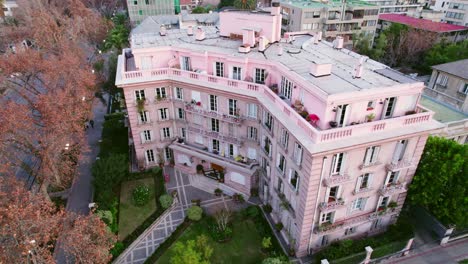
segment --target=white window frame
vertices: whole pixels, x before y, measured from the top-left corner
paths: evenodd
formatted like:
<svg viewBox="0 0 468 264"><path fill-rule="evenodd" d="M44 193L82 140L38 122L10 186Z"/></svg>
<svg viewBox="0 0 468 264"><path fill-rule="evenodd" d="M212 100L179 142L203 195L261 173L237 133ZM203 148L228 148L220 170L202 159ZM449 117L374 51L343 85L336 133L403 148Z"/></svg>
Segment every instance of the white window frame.
<svg viewBox="0 0 468 264"><path fill-rule="evenodd" d="M258 131L256 127L254 127L248 126L247 129L247 138L255 140L257 140L258 135Z"/></svg>
<svg viewBox="0 0 468 264"><path fill-rule="evenodd" d="M161 121L169 120L169 109L167 108L160 108L159 110L158 108L159 117Z"/></svg>
<svg viewBox="0 0 468 264"><path fill-rule="evenodd" d="M167 98L167 92L165 87L159 87L155 88L156 99L157 98Z"/></svg>
<svg viewBox="0 0 468 264"><path fill-rule="evenodd" d="M385 105L383 109L383 119L387 119L393 117L394 112L396 107L397 99L397 97L390 97L385 99Z"/></svg>
<svg viewBox="0 0 468 264"><path fill-rule="evenodd" d="M191 61L190 57L185 56L181 56L181 66L182 70L187 71L192 71L191 65Z"/></svg>
<svg viewBox="0 0 468 264"><path fill-rule="evenodd" d="M393 184L399 183L398 182L398 180L400 175L400 171L388 171L387 174L384 184L385 187L387 187Z"/></svg>
<svg viewBox="0 0 468 264"><path fill-rule="evenodd" d="M150 123L148 122L150 122L149 113L148 111L141 111L143 112L139 112L139 114L138 119L140 124Z"/></svg>
<svg viewBox="0 0 468 264"><path fill-rule="evenodd" d="M367 148L365 154L364 159L363 161L365 166L373 165L373 164L377 163L379 151L380 151L380 146L372 146Z"/></svg>
<svg viewBox="0 0 468 264"><path fill-rule="evenodd" d="M299 188L299 186L300 177L297 171L293 169L290 169L288 182L289 182L290 186L291 185L297 192ZM291 182L291 180L294 178L296 178L296 186L294 186Z"/></svg>
<svg viewBox="0 0 468 264"><path fill-rule="evenodd" d="M149 149L145 151L145 155L146 161L148 164L154 163L156 161L155 158L154 151L151 149Z"/></svg>
<svg viewBox="0 0 468 264"><path fill-rule="evenodd" d="M232 69L232 79L237 80L242 80L242 68L238 66L233 66Z"/></svg>
<svg viewBox="0 0 468 264"><path fill-rule="evenodd" d="M183 88L177 87L175 87L175 96L176 94L175 98L179 100L183 100Z"/></svg>
<svg viewBox="0 0 468 264"><path fill-rule="evenodd" d="M212 132L216 132L219 133L220 129L220 124L219 119L211 118L211 130Z"/></svg>
<svg viewBox="0 0 468 264"><path fill-rule="evenodd" d="M296 165L300 166L302 164L303 154L303 147L299 143L295 142L293 156L294 160L296 164Z"/></svg>
<svg viewBox="0 0 468 264"><path fill-rule="evenodd" d="M214 75L218 77L224 77L224 62L214 62Z"/></svg>
<svg viewBox="0 0 468 264"><path fill-rule="evenodd" d="M238 110L237 105L237 100L233 99L228 99L228 105L229 115L232 116L236 116Z"/></svg>
<svg viewBox="0 0 468 264"><path fill-rule="evenodd" d="M350 114L350 110L351 108L349 104L342 104L344 105L340 105L337 107L336 116L336 120L338 127L344 127L347 125L349 116Z"/></svg>
<svg viewBox="0 0 468 264"><path fill-rule="evenodd" d="M254 78L255 83L262 84L264 84L267 77L266 70L267 69L260 68L256 68L255 67L254 72L255 80Z"/></svg>
<svg viewBox="0 0 468 264"><path fill-rule="evenodd" d="M161 129L162 133L163 139L166 139L171 138L170 128L169 127L165 127Z"/></svg>
<svg viewBox="0 0 468 264"><path fill-rule="evenodd" d="M358 210L360 211L364 211L365 209L366 203L368 198L366 197L359 197L352 202L351 207L351 211L353 212Z"/></svg>
<svg viewBox="0 0 468 264"><path fill-rule="evenodd" d="M257 119L258 105L254 104L247 104L247 115L248 117L253 119Z"/></svg>
<svg viewBox="0 0 468 264"><path fill-rule="evenodd" d="M139 90L135 90L135 97L136 101L141 100L145 100L145 90L143 89Z"/></svg>
<svg viewBox="0 0 468 264"><path fill-rule="evenodd" d="M322 213L320 219L320 224L329 223L331 223L331 225L334 221L334 217L335 211L330 212Z"/></svg>
<svg viewBox="0 0 468 264"><path fill-rule="evenodd" d="M280 94L284 96L289 100L291 100L292 96L292 90L294 85L293 82L286 78L287 77L282 76L281 78L280 93Z"/></svg>
<svg viewBox="0 0 468 264"><path fill-rule="evenodd" d="M286 168L286 160L285 156L279 153L277 155L277 167L279 171L280 171L282 175L284 175Z"/></svg>
<svg viewBox="0 0 468 264"><path fill-rule="evenodd" d="M182 108L177 108L177 115L178 119L185 120L185 110Z"/></svg>
<svg viewBox="0 0 468 264"><path fill-rule="evenodd" d="M219 154L220 150L220 141L216 139L212 139L211 142L211 147L212 151L217 151Z"/></svg>
<svg viewBox="0 0 468 264"><path fill-rule="evenodd" d="M218 96L214 95L211 95L210 93L209 97L209 101L210 105L209 104L210 110L210 111L217 112L218 110Z"/></svg>
<svg viewBox="0 0 468 264"><path fill-rule="evenodd" d="M273 117L268 111L264 111L263 120L265 127L271 131L272 131L273 127Z"/></svg>

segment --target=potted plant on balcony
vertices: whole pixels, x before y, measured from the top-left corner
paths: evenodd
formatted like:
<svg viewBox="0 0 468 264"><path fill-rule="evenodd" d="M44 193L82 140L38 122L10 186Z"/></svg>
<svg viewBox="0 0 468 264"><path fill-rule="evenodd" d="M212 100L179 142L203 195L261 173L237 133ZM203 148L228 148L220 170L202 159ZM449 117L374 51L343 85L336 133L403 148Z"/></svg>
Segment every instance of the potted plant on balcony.
<svg viewBox="0 0 468 264"><path fill-rule="evenodd" d="M331 128L336 128L338 124L336 121L330 121L329 124Z"/></svg>
<svg viewBox="0 0 468 264"><path fill-rule="evenodd" d="M304 106L303 105L301 101L299 100L295 100L293 107L295 108L297 112L301 112L302 111Z"/></svg>
<svg viewBox="0 0 468 264"><path fill-rule="evenodd" d="M282 223L280 222L279 222L275 224L275 227L276 231L280 232L283 228L284 227Z"/></svg>
<svg viewBox="0 0 468 264"><path fill-rule="evenodd" d="M389 207L392 211L392 212L396 210L394 209L398 206L397 202L393 201L391 201L388 205L388 209Z"/></svg>
<svg viewBox="0 0 468 264"><path fill-rule="evenodd" d="M270 213L272 212L272 208L270 204L265 204L264 206L263 204L263 209L265 212L266 213Z"/></svg>
<svg viewBox="0 0 468 264"><path fill-rule="evenodd" d="M137 102L137 108L139 112L143 112L145 109L145 99L138 99Z"/></svg>
<svg viewBox="0 0 468 264"><path fill-rule="evenodd" d="M163 98L159 95L156 95L155 99L158 101L161 101L162 99Z"/></svg>
<svg viewBox="0 0 468 264"><path fill-rule="evenodd" d="M245 200L243 196L244 195L238 194L240 193L235 193L235 195L234 193L232 197L234 201L234 202L238 203L242 203L246 201Z"/></svg>
<svg viewBox="0 0 468 264"><path fill-rule="evenodd" d="M308 111L304 109L301 113L300 111L300 114L302 118L307 119L308 115L309 115Z"/></svg>
<svg viewBox="0 0 468 264"><path fill-rule="evenodd" d="M219 172L219 177L218 181L221 183L224 183L224 172L220 171L222 172Z"/></svg>
<svg viewBox="0 0 468 264"><path fill-rule="evenodd" d="M274 84L270 86L270 89L276 94L278 94L278 85L276 84Z"/></svg>
<svg viewBox="0 0 468 264"><path fill-rule="evenodd" d="M216 188L214 191L215 196L221 196L223 192L222 191L220 188Z"/></svg>
<svg viewBox="0 0 468 264"><path fill-rule="evenodd" d="M203 165L199 164L196 166L196 170L198 174L202 174L204 171Z"/></svg>
<svg viewBox="0 0 468 264"><path fill-rule="evenodd" d="M376 115L373 113L366 115L366 118L367 122L371 122L375 119Z"/></svg>
<svg viewBox="0 0 468 264"><path fill-rule="evenodd" d="M319 231L323 232L324 231L330 230L332 227L332 223L328 222L324 223L323 223L318 227Z"/></svg>

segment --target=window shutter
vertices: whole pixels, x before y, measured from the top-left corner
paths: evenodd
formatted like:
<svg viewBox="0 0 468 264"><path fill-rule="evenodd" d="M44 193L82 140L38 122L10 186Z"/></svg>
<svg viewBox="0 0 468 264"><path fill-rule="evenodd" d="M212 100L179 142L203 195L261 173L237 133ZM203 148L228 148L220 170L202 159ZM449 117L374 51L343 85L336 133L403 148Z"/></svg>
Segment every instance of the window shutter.
<svg viewBox="0 0 468 264"><path fill-rule="evenodd" d="M343 153L342 162L341 161L341 166L339 174L342 175L344 174L346 165L347 153Z"/></svg>
<svg viewBox="0 0 468 264"><path fill-rule="evenodd" d="M377 161L380 150L380 146L377 146L375 149L375 150L372 157L371 162L375 162Z"/></svg>
<svg viewBox="0 0 468 264"><path fill-rule="evenodd" d="M173 134L172 127L169 127L169 137L173 137Z"/></svg>
<svg viewBox="0 0 468 264"><path fill-rule="evenodd" d="M141 144L145 143L145 139L144 132L145 131L141 132L140 133Z"/></svg>
<svg viewBox="0 0 468 264"><path fill-rule="evenodd" d="M369 165L371 160L371 147L370 147L366 149L365 154L364 161L364 165Z"/></svg>
<svg viewBox="0 0 468 264"><path fill-rule="evenodd" d="M372 188L372 183L374 174L370 173L368 179L368 188Z"/></svg>
<svg viewBox="0 0 468 264"><path fill-rule="evenodd" d="M289 170L288 180L289 184L291 182L292 174L292 169Z"/></svg>
<svg viewBox="0 0 468 264"><path fill-rule="evenodd" d="M296 159L296 164L299 165L301 164L302 160L302 156L303 150L302 148L298 148L298 155Z"/></svg>
<svg viewBox="0 0 468 264"><path fill-rule="evenodd" d="M389 172L388 170L387 175L384 182L384 186L386 186L388 183L390 176L392 172L390 170Z"/></svg>
<svg viewBox="0 0 468 264"><path fill-rule="evenodd" d="M276 165L278 167L279 167L280 161L280 154L277 154Z"/></svg>
<svg viewBox="0 0 468 264"><path fill-rule="evenodd" d="M160 140L163 140L164 138L164 133L163 129L160 129Z"/></svg>
<svg viewBox="0 0 468 264"><path fill-rule="evenodd" d="M326 190L325 199L325 203L328 203L330 191L330 190L329 186Z"/></svg>
<svg viewBox="0 0 468 264"><path fill-rule="evenodd" d="M148 152L146 151L144 151L145 159L146 163L149 163Z"/></svg>
<svg viewBox="0 0 468 264"><path fill-rule="evenodd" d="M337 108L335 120L338 124L338 125L340 124L340 120L342 113L342 106L338 106Z"/></svg>
<svg viewBox="0 0 468 264"><path fill-rule="evenodd" d="M400 171L396 171L398 172L395 172L395 175L394 182L397 183L399 179L400 173Z"/></svg>
<svg viewBox="0 0 468 264"><path fill-rule="evenodd" d="M379 197L376 209L374 210L378 210L377 209L380 205L383 199L383 196L379 196Z"/></svg>
<svg viewBox="0 0 468 264"><path fill-rule="evenodd" d="M366 205L368 198L367 196L366 198L362 198L361 206L360 210L363 211L365 210Z"/></svg>
<svg viewBox="0 0 468 264"><path fill-rule="evenodd" d="M337 195L336 198L339 199L340 198L343 191L343 186L339 186L337 191Z"/></svg>
<svg viewBox="0 0 468 264"><path fill-rule="evenodd" d="M151 122L150 115L148 111L145 111L145 115L147 120L147 122Z"/></svg>
<svg viewBox="0 0 468 264"><path fill-rule="evenodd" d="M360 189L361 184L363 179L363 176L359 176L357 180L357 182L355 188L355 193L358 193Z"/></svg>
<svg viewBox="0 0 468 264"><path fill-rule="evenodd" d="M351 110L351 106L350 105L347 105L346 109L345 107L345 114L343 122L343 127L345 127L347 125Z"/></svg>
<svg viewBox="0 0 468 264"><path fill-rule="evenodd" d="M382 116L381 119L384 119L389 118L385 116L385 114L387 110L389 102L389 98L386 98L385 101L383 109L381 116Z"/></svg>
<svg viewBox="0 0 468 264"><path fill-rule="evenodd" d="M333 155L331 166L330 175L334 173L336 162L336 158L337 156L335 155L337 154Z"/></svg>
<svg viewBox="0 0 468 264"><path fill-rule="evenodd" d="M154 134L153 130L150 130L150 139L152 142L155 138L154 139Z"/></svg>

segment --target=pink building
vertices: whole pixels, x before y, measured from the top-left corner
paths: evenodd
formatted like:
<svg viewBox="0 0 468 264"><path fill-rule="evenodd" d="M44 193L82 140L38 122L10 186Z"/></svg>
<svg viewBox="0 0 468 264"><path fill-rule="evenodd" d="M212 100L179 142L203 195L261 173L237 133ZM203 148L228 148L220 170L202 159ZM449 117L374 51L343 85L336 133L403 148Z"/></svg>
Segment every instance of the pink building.
<svg viewBox="0 0 468 264"><path fill-rule="evenodd" d="M342 48L342 40L329 43L321 40L321 35L312 36L305 32L280 35L281 17L277 4L270 13L258 12L220 12L220 25L181 29L167 29L161 26L160 34L133 34L131 49L126 49L119 57L116 84L124 89L136 156L141 167L154 167L161 163L175 162L175 168L190 175L193 181L203 180L206 186L219 187L229 194L236 192L248 197L252 188L259 188L260 198L273 207L272 218L284 224L282 234L300 257L313 252L336 240L378 233L397 218L429 133L442 126L431 118L433 113L418 105L424 85L402 75L379 63ZM212 179L197 173L197 165L203 166L204 170ZM224 182L215 181L223 176Z"/></svg>

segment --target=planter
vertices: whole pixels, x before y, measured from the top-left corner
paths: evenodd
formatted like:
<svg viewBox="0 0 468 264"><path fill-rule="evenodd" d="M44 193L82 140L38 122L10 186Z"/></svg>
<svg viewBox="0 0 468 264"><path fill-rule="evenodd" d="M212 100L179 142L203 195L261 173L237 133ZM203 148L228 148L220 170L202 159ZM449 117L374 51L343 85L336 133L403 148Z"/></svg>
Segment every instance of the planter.
<svg viewBox="0 0 468 264"><path fill-rule="evenodd" d="M336 121L330 121L329 124L331 128L336 128L338 124Z"/></svg>

